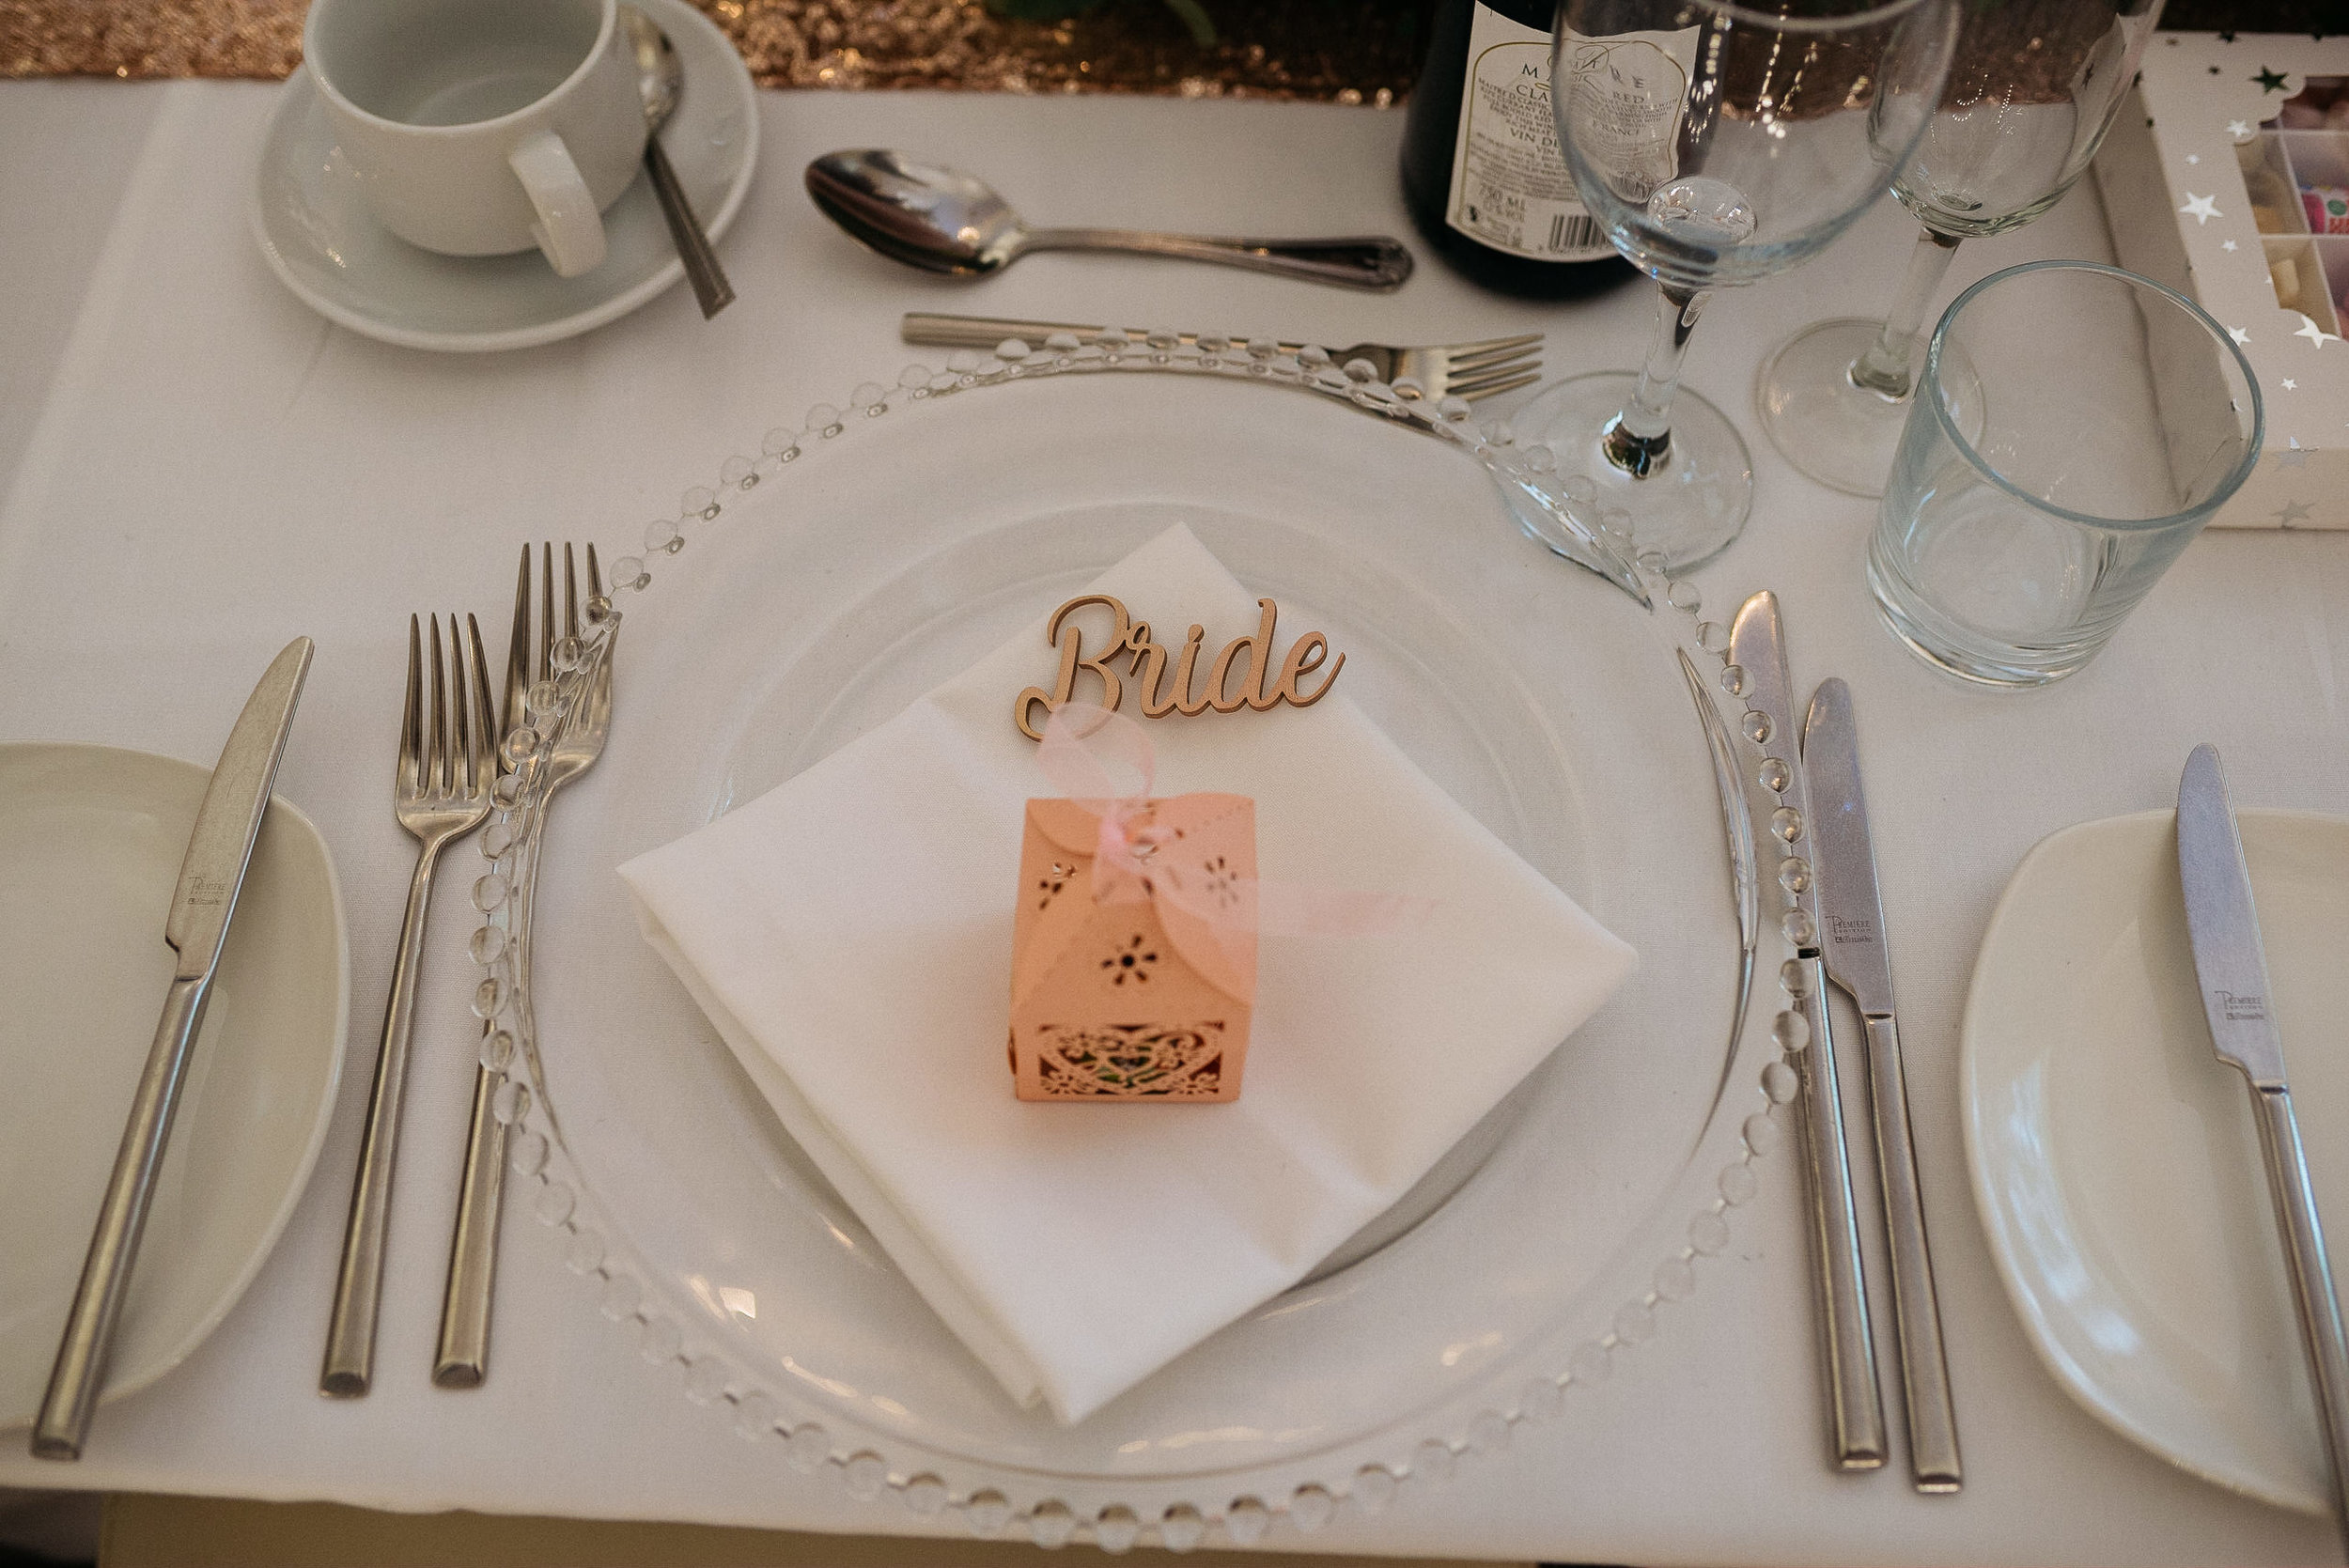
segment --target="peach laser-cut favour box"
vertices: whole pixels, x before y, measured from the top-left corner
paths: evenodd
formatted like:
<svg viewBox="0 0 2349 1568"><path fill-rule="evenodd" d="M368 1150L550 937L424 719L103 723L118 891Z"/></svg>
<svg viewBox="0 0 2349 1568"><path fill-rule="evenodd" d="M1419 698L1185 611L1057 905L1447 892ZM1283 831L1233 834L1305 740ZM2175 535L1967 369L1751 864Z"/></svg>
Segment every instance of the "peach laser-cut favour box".
<svg viewBox="0 0 2349 1568"><path fill-rule="evenodd" d="M1039 798L1027 802L1015 925L1009 1048L1018 1098L1037 1101L1233 1101L1239 1096L1256 986L1254 802L1238 794L1197 793L1133 803ZM1104 839L1131 847L1128 865L1104 865Z"/></svg>

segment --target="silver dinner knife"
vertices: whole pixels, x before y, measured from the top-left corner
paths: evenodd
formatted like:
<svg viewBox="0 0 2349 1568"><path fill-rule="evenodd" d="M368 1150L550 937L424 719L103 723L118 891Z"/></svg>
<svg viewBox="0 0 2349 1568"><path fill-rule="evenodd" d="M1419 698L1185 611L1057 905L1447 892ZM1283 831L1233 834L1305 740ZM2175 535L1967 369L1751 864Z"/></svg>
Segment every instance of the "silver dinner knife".
<svg viewBox="0 0 2349 1568"><path fill-rule="evenodd" d="M170 907L163 937L179 956L146 1065L141 1076L59 1349L31 1436L35 1456L70 1461L80 1457L103 1371L107 1348L123 1304L187 1065L313 651L307 637L295 639L274 659L240 714L203 797Z"/></svg>
<svg viewBox="0 0 2349 1568"><path fill-rule="evenodd" d="M1802 757L1812 800L1812 831L1824 964L1830 979L1853 1000L1865 1024L1869 1083L1892 1280L1895 1329L1906 1400L1913 1484L1922 1493L1954 1493L1962 1486L1962 1465L1912 1136L1883 916L1848 688L1839 677L1819 686L1806 717Z"/></svg>
<svg viewBox="0 0 2349 1568"><path fill-rule="evenodd" d="M1835 1056L1817 940L1819 910L1812 859L1811 807L1795 724L1778 603L1766 590L1744 601L1733 623L1730 644L1732 689L1749 705L1740 730L1760 754L1744 768L1744 785L1753 824L1762 885L1781 889L1780 925L1797 951L1782 970L1788 995L1780 1038L1787 1043L1800 1086L1797 1108L1812 1214L1812 1245L1834 1462L1844 1470L1873 1469L1885 1464L1887 1448L1881 1394L1876 1374Z"/></svg>
<svg viewBox="0 0 2349 1568"><path fill-rule="evenodd" d="M2216 1054L2244 1073L2249 1085L2272 1195L2315 1388L2333 1492L2333 1515L2349 1545L2349 1490L2344 1489L2344 1460L2349 1460L2349 1350L2290 1094L2253 895L2224 775L2216 748L2204 743L2193 751L2182 775L2176 817L2177 854L2195 968Z"/></svg>

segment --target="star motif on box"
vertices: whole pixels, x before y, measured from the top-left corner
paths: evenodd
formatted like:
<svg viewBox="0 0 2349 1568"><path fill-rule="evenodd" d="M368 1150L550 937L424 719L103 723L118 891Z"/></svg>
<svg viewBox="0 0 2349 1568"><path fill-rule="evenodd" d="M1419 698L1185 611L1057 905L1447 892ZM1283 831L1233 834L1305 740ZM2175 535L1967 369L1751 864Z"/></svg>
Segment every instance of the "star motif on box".
<svg viewBox="0 0 2349 1568"><path fill-rule="evenodd" d="M2279 526L2290 527L2295 522L2306 520L2310 517L2311 509L2308 504L2295 501L2286 504L2274 517Z"/></svg>
<svg viewBox="0 0 2349 1568"><path fill-rule="evenodd" d="M2260 85L2265 92L2281 92L2286 85L2286 76L2263 67L2250 79Z"/></svg>
<svg viewBox="0 0 2349 1568"><path fill-rule="evenodd" d="M2287 391L2295 391L2297 385L2296 380L2290 378L2285 378L2279 383L2282 390Z"/></svg>
<svg viewBox="0 0 2349 1568"><path fill-rule="evenodd" d="M2238 247L2236 241L2229 240L2222 242L2222 250L2231 253L2236 251Z"/></svg>
<svg viewBox="0 0 2349 1568"><path fill-rule="evenodd" d="M2232 342L2238 346L2248 345L2250 338L2248 331L2239 327L2230 327L2226 330Z"/></svg>
<svg viewBox="0 0 2349 1568"><path fill-rule="evenodd" d="M2226 128L2229 134L2238 142L2248 140L2254 134L2254 128L2249 122L2239 119L2229 121Z"/></svg>
<svg viewBox="0 0 2349 1568"><path fill-rule="evenodd" d="M2196 217L2199 225L2205 225L2212 219L2224 216L2217 207L2215 194L2198 196L2189 192L2186 204L2178 210L2181 215L2190 215Z"/></svg>
<svg viewBox="0 0 2349 1568"><path fill-rule="evenodd" d="M2190 166L2199 165L2200 160L2199 155L2193 154L2188 154L2186 158L2185 162Z"/></svg>
<svg viewBox="0 0 2349 1568"><path fill-rule="evenodd" d="M2339 341L2337 334L2327 334L2309 317L2302 315L2303 326L2292 334L2309 338L2314 346L2321 348L2326 341Z"/></svg>

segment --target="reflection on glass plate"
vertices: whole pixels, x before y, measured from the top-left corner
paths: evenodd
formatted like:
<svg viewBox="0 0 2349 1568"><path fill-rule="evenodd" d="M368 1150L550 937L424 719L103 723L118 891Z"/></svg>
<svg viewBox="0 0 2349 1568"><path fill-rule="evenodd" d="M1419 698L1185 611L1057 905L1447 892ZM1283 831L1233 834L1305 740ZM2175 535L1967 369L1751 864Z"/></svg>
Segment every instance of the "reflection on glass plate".
<svg viewBox="0 0 2349 1568"><path fill-rule="evenodd" d="M1380 1507L1402 1480L1441 1478L1460 1452L1503 1445L1516 1423L1572 1418L1573 1391L1659 1330L1729 1235L1724 1210L1749 1197L1775 1128L1762 1086L1767 1030L1730 1039L1741 957L1711 760L1671 647L1691 622L1562 564L1522 536L1477 464L1328 402L1195 380L1104 376L935 400L910 374L836 450L837 410L724 469L723 490L689 494L681 555L651 557L658 587L619 598L614 741L600 767L567 794L540 889L530 996L545 1074L520 1156L537 1212L651 1358L678 1362L686 1390L799 1463L929 1512L951 1506L986 1533L1017 1520L1033 1539L1195 1544L1211 1525L1246 1543L1277 1514L1309 1529L1339 1503ZM1238 1321L1077 1427L1015 1406L941 1326L785 1135L725 1048L638 935L612 868L792 776L984 654L1145 539L1181 520L1242 581L1346 646L1352 699L1464 807L1643 955L1641 971L1404 1204L1303 1284Z"/></svg>

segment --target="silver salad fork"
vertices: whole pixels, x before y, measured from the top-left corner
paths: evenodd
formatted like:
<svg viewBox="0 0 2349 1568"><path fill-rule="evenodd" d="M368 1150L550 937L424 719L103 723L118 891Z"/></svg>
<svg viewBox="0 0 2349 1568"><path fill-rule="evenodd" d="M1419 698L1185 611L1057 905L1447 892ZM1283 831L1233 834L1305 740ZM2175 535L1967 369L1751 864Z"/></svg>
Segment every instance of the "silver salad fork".
<svg viewBox="0 0 2349 1568"><path fill-rule="evenodd" d="M1398 395L1434 400L1455 396L1470 402L1538 381L1542 334L1524 334L1460 344L1407 346L1362 343L1329 349L1332 361L1341 366L1354 360L1366 360L1380 381L1416 384L1416 395L1398 387ZM914 312L901 318L901 339L909 344L991 350L1007 338L1019 338L1038 349L1053 333L1068 333L1087 339L1107 330L1101 326ZM1195 345L1203 334L1187 332L1174 334L1185 345ZM1283 340L1277 348L1292 354L1304 345ZM1138 341L1149 334L1128 328L1128 335Z"/></svg>
<svg viewBox="0 0 2349 1568"><path fill-rule="evenodd" d="M419 841L355 1177L320 1381L321 1392L346 1398L366 1393L370 1379L393 1174L421 952L436 861L446 845L477 828L489 815L492 776L490 707L477 624L469 613L462 642L451 614L446 670L437 614L431 620L429 725L425 722L419 625L412 614L403 722L396 772L395 813L401 827Z"/></svg>
<svg viewBox="0 0 2349 1568"><path fill-rule="evenodd" d="M486 1373L506 1162L506 1124L498 1117L495 1099L506 1072L486 1054L476 1073L470 1131L455 1224L432 1381L444 1389L478 1387ZM554 678L551 655L556 636L552 545L541 544L540 610L535 640L532 636L530 548L521 547L501 724L503 735L522 720L526 693L534 683ZM597 762L608 736L611 713L611 662L606 660L555 738L548 762L547 800ZM577 639L581 630L581 605L572 546L567 542L563 553L563 637ZM595 545L584 547L589 598L603 595ZM527 972L530 933L526 925L512 935L516 972ZM484 1024L484 1049L499 1030L494 1020ZM534 854L525 873L534 882L538 863ZM509 768L501 748L499 768Z"/></svg>

